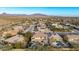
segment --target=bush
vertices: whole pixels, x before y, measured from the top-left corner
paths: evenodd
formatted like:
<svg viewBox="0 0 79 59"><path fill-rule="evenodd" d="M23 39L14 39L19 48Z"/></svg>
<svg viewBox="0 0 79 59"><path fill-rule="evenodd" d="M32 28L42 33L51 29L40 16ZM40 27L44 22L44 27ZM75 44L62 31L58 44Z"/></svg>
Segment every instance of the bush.
<svg viewBox="0 0 79 59"><path fill-rule="evenodd" d="M9 51L13 49L13 46L11 45L7 45L9 44L5 45L2 49L4 51Z"/></svg>
<svg viewBox="0 0 79 59"><path fill-rule="evenodd" d="M28 32L24 34L24 38L26 43L26 47L28 47L29 42L31 41L32 33L30 32Z"/></svg>
<svg viewBox="0 0 79 59"><path fill-rule="evenodd" d="M21 49L25 48L24 43L19 42L11 45L14 47L12 48L17 49Z"/></svg>

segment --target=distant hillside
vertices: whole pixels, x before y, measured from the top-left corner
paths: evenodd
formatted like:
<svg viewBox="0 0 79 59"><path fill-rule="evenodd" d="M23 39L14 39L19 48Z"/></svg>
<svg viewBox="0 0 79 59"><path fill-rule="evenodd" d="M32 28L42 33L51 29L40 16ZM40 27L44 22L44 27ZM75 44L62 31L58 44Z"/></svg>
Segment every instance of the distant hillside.
<svg viewBox="0 0 79 59"><path fill-rule="evenodd" d="M48 15L37 13L35 14L28 15L31 16L46 16Z"/></svg>
<svg viewBox="0 0 79 59"><path fill-rule="evenodd" d="M5 16L49 16L44 14L39 13L27 15L28 14L13 14L4 13L0 14L0 15Z"/></svg>
<svg viewBox="0 0 79 59"><path fill-rule="evenodd" d="M0 16L28 16L25 14L13 14L4 13L0 14Z"/></svg>

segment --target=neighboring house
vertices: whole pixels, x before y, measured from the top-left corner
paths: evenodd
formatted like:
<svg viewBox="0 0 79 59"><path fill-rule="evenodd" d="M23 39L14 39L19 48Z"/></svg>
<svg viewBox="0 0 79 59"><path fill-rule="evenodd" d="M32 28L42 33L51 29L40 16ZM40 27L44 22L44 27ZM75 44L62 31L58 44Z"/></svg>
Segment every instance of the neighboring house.
<svg viewBox="0 0 79 59"><path fill-rule="evenodd" d="M72 34L70 35L66 35L66 37L70 43L74 43L79 44L79 35Z"/></svg>
<svg viewBox="0 0 79 59"><path fill-rule="evenodd" d="M14 30L24 31L22 30L24 30L23 26L14 26Z"/></svg>
<svg viewBox="0 0 79 59"><path fill-rule="evenodd" d="M55 33L53 33L49 38L49 42L51 46L58 47L62 47L63 43L63 39L62 41L63 38L59 35Z"/></svg>
<svg viewBox="0 0 79 59"><path fill-rule="evenodd" d="M51 31L47 28L40 28L39 31L46 33L50 32Z"/></svg>
<svg viewBox="0 0 79 59"><path fill-rule="evenodd" d="M56 28L63 28L63 26L57 23L53 23L52 26L54 26Z"/></svg>
<svg viewBox="0 0 79 59"><path fill-rule="evenodd" d="M44 24L39 25L37 27L38 31L40 31L46 33L50 32L50 31L47 27L46 29L46 25Z"/></svg>
<svg viewBox="0 0 79 59"><path fill-rule="evenodd" d="M55 41L62 41L63 38L58 34L57 33L53 33L49 38L49 39L53 39L52 38L57 40Z"/></svg>
<svg viewBox="0 0 79 59"><path fill-rule="evenodd" d="M3 32L2 36L4 37L9 34L12 36L18 35L16 34L24 29L23 28L22 26L14 26L13 29L11 29L7 31Z"/></svg>
<svg viewBox="0 0 79 59"><path fill-rule="evenodd" d="M38 42L38 43L43 45L48 44L48 38L47 34L45 34L42 32L36 32L31 39L31 42Z"/></svg>
<svg viewBox="0 0 79 59"><path fill-rule="evenodd" d="M24 42L24 37L20 35L15 35L17 36L14 36L5 40L3 40L4 42L12 44L20 42Z"/></svg>
<svg viewBox="0 0 79 59"><path fill-rule="evenodd" d="M2 36L4 37L9 34L12 36L18 35L16 34L20 31L16 30L8 30L10 31L3 32Z"/></svg>

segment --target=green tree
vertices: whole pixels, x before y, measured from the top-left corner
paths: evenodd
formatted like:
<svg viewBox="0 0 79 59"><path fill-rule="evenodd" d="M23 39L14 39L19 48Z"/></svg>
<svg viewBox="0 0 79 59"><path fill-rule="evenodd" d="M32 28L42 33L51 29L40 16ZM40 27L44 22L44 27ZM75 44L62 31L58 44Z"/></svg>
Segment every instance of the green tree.
<svg viewBox="0 0 79 59"><path fill-rule="evenodd" d="M23 43L19 42L11 45L14 47L12 48L17 49L22 49L22 44Z"/></svg>
<svg viewBox="0 0 79 59"><path fill-rule="evenodd" d="M31 41L32 33L31 32L27 32L24 34L24 38L26 43L26 47L28 47L29 42Z"/></svg>

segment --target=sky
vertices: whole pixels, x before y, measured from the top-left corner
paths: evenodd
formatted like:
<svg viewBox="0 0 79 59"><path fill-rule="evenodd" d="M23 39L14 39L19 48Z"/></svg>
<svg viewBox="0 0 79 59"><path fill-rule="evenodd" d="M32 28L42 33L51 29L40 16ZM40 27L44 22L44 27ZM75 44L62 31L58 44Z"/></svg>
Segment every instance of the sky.
<svg viewBox="0 0 79 59"><path fill-rule="evenodd" d="M0 13L4 13L13 14L25 14L30 15L28 14L33 14L37 13L49 15L62 16L79 16L79 7L0 7Z"/></svg>

